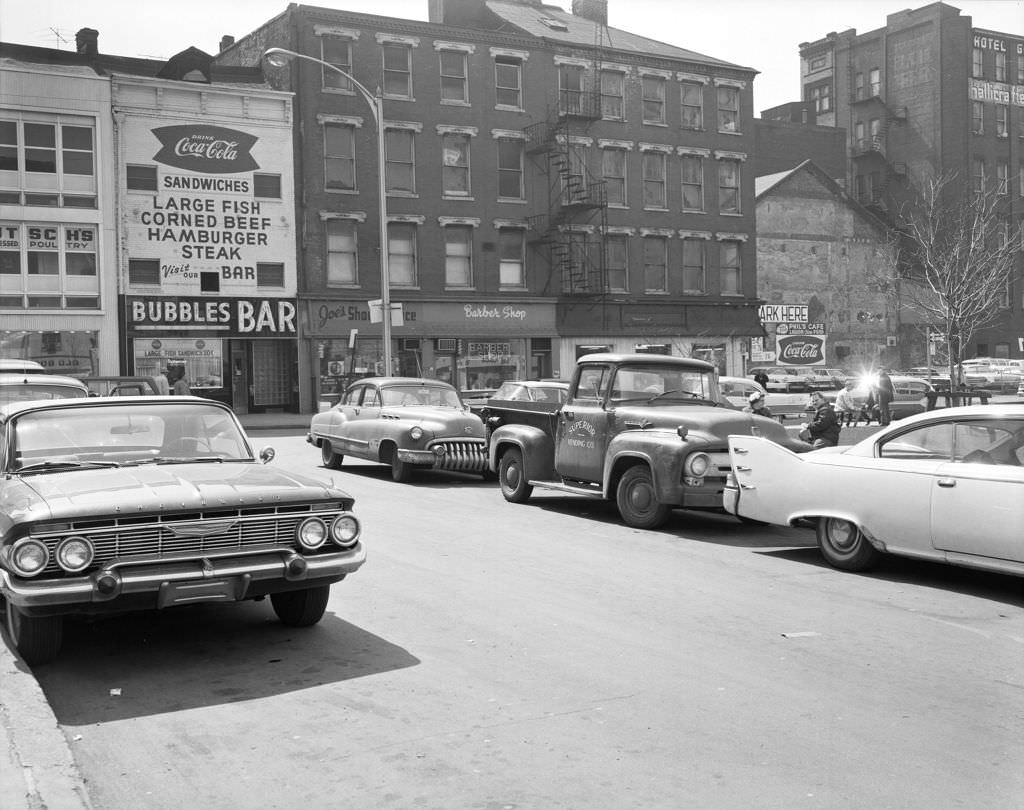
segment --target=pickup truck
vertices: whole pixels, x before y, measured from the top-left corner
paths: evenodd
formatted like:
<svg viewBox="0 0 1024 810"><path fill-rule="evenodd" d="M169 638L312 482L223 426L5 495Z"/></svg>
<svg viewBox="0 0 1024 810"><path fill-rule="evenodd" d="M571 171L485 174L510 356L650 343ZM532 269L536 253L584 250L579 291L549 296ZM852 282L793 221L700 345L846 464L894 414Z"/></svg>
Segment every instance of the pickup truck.
<svg viewBox="0 0 1024 810"><path fill-rule="evenodd" d="M653 529L663 525L674 508L723 512L723 491L730 468L729 435L761 435L796 452L806 452L811 446L791 436L778 421L737 410L720 394L715 367L705 361L660 355L607 353L584 355L578 362L564 404L492 400L481 414L489 431L488 460L490 469L498 475L501 491L507 502L525 503L536 488L615 501L623 521L634 528Z"/></svg>

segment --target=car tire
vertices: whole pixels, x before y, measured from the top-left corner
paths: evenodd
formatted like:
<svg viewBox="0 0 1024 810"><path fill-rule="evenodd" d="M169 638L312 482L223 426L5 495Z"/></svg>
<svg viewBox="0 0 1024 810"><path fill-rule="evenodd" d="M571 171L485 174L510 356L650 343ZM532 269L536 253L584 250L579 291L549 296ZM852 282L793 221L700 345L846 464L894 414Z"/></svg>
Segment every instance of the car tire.
<svg viewBox="0 0 1024 810"><path fill-rule="evenodd" d="M6 629L12 644L20 656L31 666L41 665L52 661L58 654L62 644L63 628L63 616L28 616L8 601L6 608Z"/></svg>
<svg viewBox="0 0 1024 810"><path fill-rule="evenodd" d="M634 528L647 529L659 528L666 522L671 512L670 507L657 501L657 494L650 469L645 465L637 465L628 469L621 477L616 492L616 500L619 512L626 524Z"/></svg>
<svg viewBox="0 0 1024 810"><path fill-rule="evenodd" d="M500 460L498 477L501 491L506 501L514 503L525 503L530 497L534 488L528 483L521 449L516 448L510 448L503 453Z"/></svg>
<svg viewBox="0 0 1024 810"><path fill-rule="evenodd" d="M818 545L826 561L835 568L850 571L863 571L871 567L881 555L870 543L856 524L839 518L822 517L818 520L816 532Z"/></svg>
<svg viewBox="0 0 1024 810"><path fill-rule="evenodd" d="M398 457L396 449L391 459L391 468L392 478L395 482L404 483L410 481L412 476L413 466L406 462L401 461Z"/></svg>
<svg viewBox="0 0 1024 810"><path fill-rule="evenodd" d="M344 456L334 451L332 445L328 440L324 439L321 443L321 454L323 466L332 469L337 470L341 468Z"/></svg>
<svg viewBox="0 0 1024 810"><path fill-rule="evenodd" d="M278 618L283 624L294 627L306 627L316 624L323 616L329 599L330 585L325 585L301 590L283 592L271 594L271 601L273 609Z"/></svg>

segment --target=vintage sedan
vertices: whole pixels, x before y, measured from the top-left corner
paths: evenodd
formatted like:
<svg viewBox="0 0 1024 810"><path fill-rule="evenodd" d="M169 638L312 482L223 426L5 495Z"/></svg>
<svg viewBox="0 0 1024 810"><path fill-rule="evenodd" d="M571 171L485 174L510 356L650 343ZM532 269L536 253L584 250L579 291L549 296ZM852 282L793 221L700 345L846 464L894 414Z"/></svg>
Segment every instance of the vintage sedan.
<svg viewBox="0 0 1024 810"><path fill-rule="evenodd" d="M463 403L454 387L440 380L400 377L363 378L347 388L337 405L313 416L306 441L320 448L323 465L332 469L340 469L346 455L391 465L393 480L407 482L416 468L475 473L489 478L484 422Z"/></svg>
<svg viewBox="0 0 1024 810"><path fill-rule="evenodd" d="M719 376L718 380L720 392L730 404L742 410L749 405L749 396L754 393L762 394L765 398L765 403L772 415L781 422L788 418L799 418L806 419L809 406L809 396L805 394L788 394L768 392L757 383L747 378Z"/></svg>
<svg viewBox="0 0 1024 810"><path fill-rule="evenodd" d="M1009 404L948 408L912 416L884 428L855 445L824 449L798 455L771 441L751 436L729 436L732 471L723 496L725 510L743 519L787 526L810 520L816 525L818 547L829 564L852 572L869 568L882 552L1024 576L1024 404Z"/></svg>
<svg viewBox="0 0 1024 810"><path fill-rule="evenodd" d="M0 405L14 402L88 397L90 393L88 387L78 379L66 376L48 374L44 372L35 373L24 372L20 373L0 373Z"/></svg>
<svg viewBox="0 0 1024 810"><path fill-rule="evenodd" d="M353 498L331 484L264 466L275 455L269 446L256 454L233 412L221 403L195 397L84 397L10 404L0 407L0 594L5 605L8 635L15 648L30 665L42 664L58 655L67 614L98 614L164 608L203 602L231 602L269 597L277 617L288 626L307 626L318 622L325 610L331 585L358 569L365 560L359 519L352 513Z"/></svg>
<svg viewBox="0 0 1024 810"><path fill-rule="evenodd" d="M807 369L799 369L787 366L771 366L773 367L754 368L748 369L748 375L751 379L759 372L765 372L769 382L765 385L766 391L787 393L796 392L805 392L811 390L811 376Z"/></svg>

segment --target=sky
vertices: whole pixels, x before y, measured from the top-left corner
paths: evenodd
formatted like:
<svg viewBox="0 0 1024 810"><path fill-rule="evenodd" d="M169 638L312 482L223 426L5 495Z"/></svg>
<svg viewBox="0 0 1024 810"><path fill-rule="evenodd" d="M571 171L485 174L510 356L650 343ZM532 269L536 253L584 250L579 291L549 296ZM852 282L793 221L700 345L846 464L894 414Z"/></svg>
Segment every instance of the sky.
<svg viewBox="0 0 1024 810"><path fill-rule="evenodd" d="M760 71L754 82L754 108L756 112L799 99L799 44L852 28L863 34L884 26L889 13L927 5L929 0L608 0L610 26ZM190 46L215 54L224 34L239 39L287 9L288 0L178 0L172 3L141 0L0 0L0 41L74 50L75 32L86 27L99 30L99 50L106 54L165 59ZM1024 0L953 0L950 4L972 18L975 27L1024 36ZM306 5L426 21L428 0L310 0ZM546 0L549 4L570 10L572 0Z"/></svg>

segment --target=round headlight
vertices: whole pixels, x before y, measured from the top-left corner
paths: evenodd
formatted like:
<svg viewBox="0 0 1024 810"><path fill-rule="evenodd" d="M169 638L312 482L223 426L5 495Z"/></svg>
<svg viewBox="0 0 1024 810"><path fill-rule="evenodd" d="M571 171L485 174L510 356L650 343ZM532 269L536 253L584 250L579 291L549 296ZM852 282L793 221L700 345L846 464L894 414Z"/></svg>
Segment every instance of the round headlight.
<svg viewBox="0 0 1024 810"><path fill-rule="evenodd" d="M328 534L328 530L326 524L320 518L310 518L303 521L299 526L297 530L297 538L300 545L307 549L312 550L319 548L326 541Z"/></svg>
<svg viewBox="0 0 1024 810"><path fill-rule="evenodd" d="M356 544L361 532L361 527L357 518L352 513L343 513L336 518L332 524L331 529L331 536L334 543L342 547L350 547Z"/></svg>
<svg viewBox="0 0 1024 810"><path fill-rule="evenodd" d="M56 551L56 559L61 568L70 573L76 573L82 571L90 565L93 559L93 546L84 537L68 537L60 543Z"/></svg>
<svg viewBox="0 0 1024 810"><path fill-rule="evenodd" d="M688 456L685 467L687 475L693 477L703 477L706 473L710 465L710 460L707 454L703 453L695 453Z"/></svg>
<svg viewBox="0 0 1024 810"><path fill-rule="evenodd" d="M416 426L411 429L410 434L412 439L417 441L421 439L424 432L422 428L418 426Z"/></svg>
<svg viewBox="0 0 1024 810"><path fill-rule="evenodd" d="M11 564L19 575L28 577L36 575L44 569L49 559L49 553L45 545L40 541L26 538L17 542L11 550Z"/></svg>

